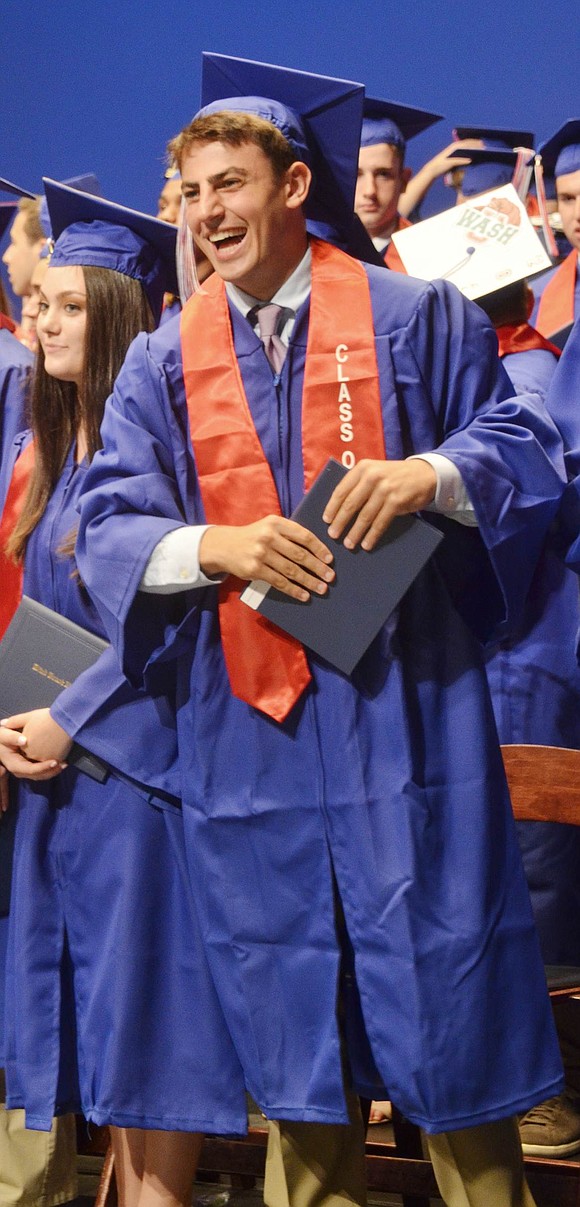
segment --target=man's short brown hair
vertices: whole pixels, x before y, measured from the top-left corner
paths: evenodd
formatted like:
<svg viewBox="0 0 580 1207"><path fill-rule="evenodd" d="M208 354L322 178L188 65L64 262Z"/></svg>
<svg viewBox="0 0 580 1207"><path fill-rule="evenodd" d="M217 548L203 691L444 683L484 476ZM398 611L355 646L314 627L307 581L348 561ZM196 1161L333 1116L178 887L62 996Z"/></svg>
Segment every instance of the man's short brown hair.
<svg viewBox="0 0 580 1207"><path fill-rule="evenodd" d="M18 203L18 208L20 212L24 213L25 219L23 228L27 238L31 244L35 243L46 238L40 219L40 197L31 198L27 197L22 197Z"/></svg>
<svg viewBox="0 0 580 1207"><path fill-rule="evenodd" d="M227 145L238 146L248 143L256 144L271 162L274 175L278 180L298 157L282 133L270 122L255 115L241 113L237 111L224 110L213 114L196 118L175 137L168 145L168 155L171 161L175 161L181 170L183 159L194 147L210 142L221 142Z"/></svg>

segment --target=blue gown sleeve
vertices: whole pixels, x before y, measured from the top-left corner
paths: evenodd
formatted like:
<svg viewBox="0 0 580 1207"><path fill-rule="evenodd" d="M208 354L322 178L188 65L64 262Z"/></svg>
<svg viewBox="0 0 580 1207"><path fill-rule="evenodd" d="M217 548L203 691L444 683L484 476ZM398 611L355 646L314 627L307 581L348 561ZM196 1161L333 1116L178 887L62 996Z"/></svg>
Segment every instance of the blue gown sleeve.
<svg viewBox="0 0 580 1207"><path fill-rule="evenodd" d="M513 386L516 394L537 393L544 400L558 363L557 357L547 349L537 348L505 355L502 362Z"/></svg>
<svg viewBox="0 0 580 1207"><path fill-rule="evenodd" d="M448 283L436 282L425 291L412 321L393 343L396 374L407 396L407 407L413 409L415 388L423 405L434 408L439 451L457 464L477 516L479 538L487 555L487 566L476 536L455 533L452 540L474 569L470 577L469 566L462 568L463 583L452 593L466 620L481 638L498 638L510 631L519 620L540 552L557 511L562 494L564 474L562 440L538 395L514 396L512 386L498 358L496 336L486 316ZM442 554L450 563L454 555Z"/></svg>
<svg viewBox="0 0 580 1207"><path fill-rule="evenodd" d="M32 354L20 344L11 333L4 329L0 331L0 454L11 446L17 434L27 425L27 405L31 371L34 361Z"/></svg>
<svg viewBox="0 0 580 1207"><path fill-rule="evenodd" d="M154 696L135 691L121 673L114 650L110 646L96 662L57 697L50 710L52 717L75 741L143 789L146 796L154 796L158 792L180 798L180 786L178 773L173 678L167 667L165 693Z"/></svg>

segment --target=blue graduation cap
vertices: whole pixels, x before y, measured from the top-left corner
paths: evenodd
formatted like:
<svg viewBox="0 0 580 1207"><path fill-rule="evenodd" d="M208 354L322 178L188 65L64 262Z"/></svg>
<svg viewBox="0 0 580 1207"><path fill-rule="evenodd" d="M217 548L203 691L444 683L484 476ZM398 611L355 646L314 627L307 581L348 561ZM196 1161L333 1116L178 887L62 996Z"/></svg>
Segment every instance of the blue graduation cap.
<svg viewBox="0 0 580 1207"><path fill-rule="evenodd" d="M360 147L365 147L384 143L397 147L403 156L408 141L442 119L442 115L390 101L370 97L366 97L364 103L364 112Z"/></svg>
<svg viewBox="0 0 580 1207"><path fill-rule="evenodd" d="M81 175L66 179L62 183L70 187L89 194L98 196L102 196L102 191L97 177L92 173ZM53 237L47 203L45 195L40 200L39 218L45 235L47 239L52 239Z"/></svg>
<svg viewBox="0 0 580 1207"><path fill-rule="evenodd" d="M0 178L0 191L9 193L21 198L26 197L30 199L35 199L36 194L25 189L3 178Z"/></svg>
<svg viewBox="0 0 580 1207"><path fill-rule="evenodd" d="M470 126L456 127L454 134L458 139L480 139L484 144L482 148L467 150L459 148L449 153L449 158L470 159L469 165L465 166L461 190L464 196L468 197L511 183L518 160L517 148L533 148L534 136L532 132L512 129Z"/></svg>
<svg viewBox="0 0 580 1207"><path fill-rule="evenodd" d="M571 174L580 170L580 119L570 119L549 139L542 144L539 149L545 173L554 175L554 177Z"/></svg>
<svg viewBox="0 0 580 1207"><path fill-rule="evenodd" d="M17 203L13 201L7 201L3 202L0 202L0 241L13 218L17 209Z"/></svg>
<svg viewBox="0 0 580 1207"><path fill-rule="evenodd" d="M52 229L56 240L50 266L73 265L106 267L140 281L146 293L156 321L160 316L164 291L177 292L177 281L175 261L177 227L153 217L49 179L43 180Z"/></svg>
<svg viewBox="0 0 580 1207"><path fill-rule="evenodd" d="M449 159L457 158L462 159L469 158L470 164L465 166L461 190L464 196L470 197L494 188L499 188L511 182L518 159L518 152L503 148L485 148L467 150L461 149L449 153Z"/></svg>
<svg viewBox="0 0 580 1207"><path fill-rule="evenodd" d="M521 147L533 148L534 144L534 135L531 131L475 126L458 126L454 131L454 136L458 139L481 139L486 147L511 150Z"/></svg>
<svg viewBox="0 0 580 1207"><path fill-rule="evenodd" d="M98 180L94 173L90 173L67 179L63 182L71 187L96 195L101 195L101 188ZM38 195L0 177L0 191L8 192L21 198L38 199ZM45 197L40 197L39 218L46 239L52 239L52 233L47 205Z"/></svg>
<svg viewBox="0 0 580 1207"><path fill-rule="evenodd" d="M312 170L313 182L305 206L305 214L309 232L327 238L362 260L379 263L380 257L354 211L354 202L364 95L363 84L233 57L204 52L202 58L202 108L196 117L228 109L254 114L272 122L282 133L296 152L297 159L306 162Z"/></svg>

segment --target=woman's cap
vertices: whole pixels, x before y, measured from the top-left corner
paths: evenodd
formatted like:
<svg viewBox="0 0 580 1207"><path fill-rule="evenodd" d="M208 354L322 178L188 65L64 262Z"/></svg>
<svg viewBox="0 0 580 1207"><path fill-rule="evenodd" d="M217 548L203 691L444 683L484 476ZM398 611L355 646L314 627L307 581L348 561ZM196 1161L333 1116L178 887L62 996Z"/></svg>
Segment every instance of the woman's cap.
<svg viewBox="0 0 580 1207"><path fill-rule="evenodd" d="M105 267L140 281L147 295L155 320L160 316L164 292L177 292L177 282L175 262L176 227L153 217L49 179L43 180L55 243L50 266L74 265Z"/></svg>

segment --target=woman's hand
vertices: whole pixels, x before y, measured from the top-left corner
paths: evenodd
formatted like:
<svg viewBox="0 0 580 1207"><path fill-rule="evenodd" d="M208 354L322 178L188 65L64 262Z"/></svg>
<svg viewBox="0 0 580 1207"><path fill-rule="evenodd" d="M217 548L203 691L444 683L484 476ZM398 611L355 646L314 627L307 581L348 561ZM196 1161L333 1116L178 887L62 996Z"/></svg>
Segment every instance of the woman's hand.
<svg viewBox="0 0 580 1207"><path fill-rule="evenodd" d="M28 760L25 753L26 745L26 740L20 732L9 727L5 724L0 724L0 762L6 770L18 778L29 778L35 780L42 780L49 779L60 773L62 767L54 759L36 763Z"/></svg>
<svg viewBox="0 0 580 1207"><path fill-rule="evenodd" d="M0 761L6 769L18 778L28 778L38 781L50 779L61 772L73 742L62 728L53 720L48 709L40 709L6 718L0 722Z"/></svg>

